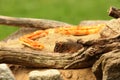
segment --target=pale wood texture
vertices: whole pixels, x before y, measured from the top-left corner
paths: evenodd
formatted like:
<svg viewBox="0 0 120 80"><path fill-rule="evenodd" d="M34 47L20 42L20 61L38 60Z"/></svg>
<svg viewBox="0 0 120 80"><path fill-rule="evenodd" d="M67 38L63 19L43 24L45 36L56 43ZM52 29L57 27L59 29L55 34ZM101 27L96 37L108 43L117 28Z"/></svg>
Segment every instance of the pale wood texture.
<svg viewBox="0 0 120 80"><path fill-rule="evenodd" d="M63 22L52 20L42 19L28 18L20 18L12 17L4 16L0 16L0 24L5 25L15 26L19 27L17 26L22 27L29 27L43 29L52 28L66 26L70 26L72 25Z"/></svg>

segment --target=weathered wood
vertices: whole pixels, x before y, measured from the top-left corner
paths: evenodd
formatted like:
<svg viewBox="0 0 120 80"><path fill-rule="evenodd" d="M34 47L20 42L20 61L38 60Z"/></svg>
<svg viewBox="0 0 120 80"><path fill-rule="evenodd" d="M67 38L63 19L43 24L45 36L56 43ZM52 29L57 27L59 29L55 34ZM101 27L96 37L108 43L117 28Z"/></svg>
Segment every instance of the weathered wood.
<svg viewBox="0 0 120 80"><path fill-rule="evenodd" d="M76 53L72 54L67 54L51 53L47 53L43 51L36 51L36 52L20 49L22 50L14 49L10 49L6 47L2 47L1 45L0 52L0 62L3 63L3 62L7 63L18 64L31 67L40 67L57 68L81 68L88 67L92 66L92 65L96 60L97 58L98 60L99 55L104 54L102 53L108 52L114 49L119 47L120 45L120 35L114 38L103 39L94 41L95 40L91 41L88 41L84 43L82 43L84 47L85 48L83 48Z"/></svg>
<svg viewBox="0 0 120 80"><path fill-rule="evenodd" d="M86 50L83 51L81 55L79 55L76 57L74 58L76 58L73 62L66 66L65 65L65 69L68 68L79 68L79 66L89 67L93 65L96 60L103 54L113 50L116 49L118 49L120 46L120 42L119 44L120 40L120 35L118 35L118 36L114 38L111 38L98 40L93 41L95 40L85 42L84 44L82 43L84 46L85 47L86 46L87 47ZM88 63L90 64L87 64Z"/></svg>
<svg viewBox="0 0 120 80"><path fill-rule="evenodd" d="M110 16L114 18L120 18L120 9L118 9L114 7L110 7L109 12L109 16Z"/></svg>
<svg viewBox="0 0 120 80"><path fill-rule="evenodd" d="M106 23L106 27L101 30L100 34L102 38L106 38L115 36L120 33L120 19L113 19L111 20Z"/></svg>
<svg viewBox="0 0 120 80"><path fill-rule="evenodd" d="M63 22L51 20L44 19L40 19L28 18L20 18L10 17L4 16L0 16L0 24L5 25L16 26L23 27L27 27L38 28L43 29L52 28L66 26L70 26L72 25Z"/></svg>
<svg viewBox="0 0 120 80"><path fill-rule="evenodd" d="M80 48L84 47L80 44L76 42L78 41L69 41L65 42L61 41L60 42L56 42L56 44L54 48L54 52L65 53L73 53L78 51L79 49L80 51Z"/></svg>
<svg viewBox="0 0 120 80"><path fill-rule="evenodd" d="M55 54L51 53L53 54L42 52L37 53L36 51L36 53L30 52L26 52L28 51L23 52L23 51L21 52L17 50L11 50L3 49L4 48L0 49L0 58L1 56L0 61L2 63L9 63L22 65L30 67L41 67L56 68L62 68L68 64L72 62L72 58L74 58L74 55L70 56L72 55L59 55L56 53L57 54L53 53Z"/></svg>
<svg viewBox="0 0 120 80"><path fill-rule="evenodd" d="M120 46L118 49L114 49L114 50L102 55L99 59L99 60L96 61L92 68L92 70L94 73L96 77L96 80L119 80L120 78L120 73L119 75L120 71L120 67L119 69L120 65Z"/></svg>
<svg viewBox="0 0 120 80"><path fill-rule="evenodd" d="M98 38L97 39L95 35L91 36L90 37L86 36L84 37L83 41L81 41L81 38L76 42L83 46L75 53L71 54L67 53L62 54L53 52L39 51L31 49L26 47L14 46L4 46L7 45L7 41L17 39L22 35L32 32L35 30L38 30L35 28L22 28L22 29L18 31L14 34L9 37L5 40L6 42L3 41L4 44L0 43L0 62L3 63L1 62L16 64L22 65L30 67L39 67L56 68L83 68L92 66L94 62L98 59L100 55L110 51L118 47L119 47L120 38L120 34L118 32L118 36L114 36L114 38L110 37L111 38ZM92 40L85 40L88 38L94 38ZM94 39L95 37L97 40ZM99 34L96 35L99 36ZM17 42L16 44L18 44Z"/></svg>
<svg viewBox="0 0 120 80"><path fill-rule="evenodd" d="M98 58L91 59L85 60L84 55L82 57L81 55L89 46L89 48L91 47L87 44L89 43L83 44L86 42L86 38L85 37L85 42L80 43L82 42L79 40L77 41L78 43L83 45L84 44L85 48L80 49L79 51L73 54L65 54L53 53L38 51L31 50L27 48L24 48L24 47L20 49L18 47L14 48L9 46L7 47L1 47L1 43L0 46L0 59L5 62L7 63L18 64L25 66L29 66L26 68L27 67L21 68L16 68L16 66L11 67L12 70L15 75L16 79L16 80L20 80L23 79L28 80L28 72L29 74L30 70L34 70L34 68L27 68L29 67L39 67L41 71L41 67L56 68L82 68L92 66L92 65L96 60ZM91 72L91 68L88 68L84 69L78 69L64 70L60 70L61 74L65 80L86 80L90 79L93 80L97 80L94 77L93 73ZM14 33L4 40L7 45L7 41L10 40L18 39L21 36L25 34L30 33L36 30L38 30L38 28L23 28L18 31ZM94 35L89 37L87 37L91 39L90 41L95 38L96 38L97 40L98 36L97 34L97 39L95 35ZM36 57L36 59L40 59L39 61L33 59L35 59L34 57ZM87 23L89 21L86 21L86 22L81 25L83 25ZM92 21L95 23L96 23L96 21ZM12 54L12 56L10 55L7 54ZM34 62L36 65L34 66ZM77 67L77 63L79 63L78 65ZM32 56L34 56L33 57L29 57ZM100 22L103 23L105 22ZM80 59L81 61L78 60ZM26 62L27 60L27 64ZM74 65L75 63L75 67ZM90 23L89 24L90 26ZM32 54L34 55L31 55Z"/></svg>

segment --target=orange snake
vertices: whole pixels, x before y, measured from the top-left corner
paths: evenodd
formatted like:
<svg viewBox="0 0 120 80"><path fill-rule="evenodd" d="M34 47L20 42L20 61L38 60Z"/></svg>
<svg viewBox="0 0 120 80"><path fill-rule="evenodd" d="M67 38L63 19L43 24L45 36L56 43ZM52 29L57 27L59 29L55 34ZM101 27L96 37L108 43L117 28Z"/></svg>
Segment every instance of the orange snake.
<svg viewBox="0 0 120 80"><path fill-rule="evenodd" d="M98 24L100 25L92 26L78 26L64 27L55 28L43 30L38 30L32 33L25 35L24 35L18 39L23 43L21 44L23 44L35 49L41 50L44 49L44 45L36 41L33 41L36 39L40 37L44 37L48 35L50 33L54 33L52 34L57 33L59 33L65 35L78 35L76 36L85 35L98 33L101 29L102 28L106 25L102 24Z"/></svg>

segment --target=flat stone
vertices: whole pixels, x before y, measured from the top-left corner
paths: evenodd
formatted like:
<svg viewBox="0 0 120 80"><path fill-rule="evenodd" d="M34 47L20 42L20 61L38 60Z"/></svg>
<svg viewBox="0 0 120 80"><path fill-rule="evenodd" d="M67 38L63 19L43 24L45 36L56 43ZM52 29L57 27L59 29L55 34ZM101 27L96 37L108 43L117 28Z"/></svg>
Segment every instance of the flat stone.
<svg viewBox="0 0 120 80"><path fill-rule="evenodd" d="M0 80L15 80L14 76L11 71L7 65L8 64L0 64Z"/></svg>
<svg viewBox="0 0 120 80"><path fill-rule="evenodd" d="M37 71L31 71L29 74L29 79L32 80L63 80L61 76L59 71L55 69L50 69L48 70L44 70L40 71L36 70Z"/></svg>

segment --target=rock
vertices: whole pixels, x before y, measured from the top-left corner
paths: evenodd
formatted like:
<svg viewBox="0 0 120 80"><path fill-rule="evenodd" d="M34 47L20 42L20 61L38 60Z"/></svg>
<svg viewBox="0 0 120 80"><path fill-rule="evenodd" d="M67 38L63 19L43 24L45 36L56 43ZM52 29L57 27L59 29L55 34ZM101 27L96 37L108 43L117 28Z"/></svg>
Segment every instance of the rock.
<svg viewBox="0 0 120 80"><path fill-rule="evenodd" d="M15 80L15 79L11 71L7 65L5 64L0 64L0 80Z"/></svg>
<svg viewBox="0 0 120 80"><path fill-rule="evenodd" d="M96 80L120 80L120 49L116 50L115 50L107 53L101 56L99 60L97 61L95 61L97 62L93 65L92 70L94 73L96 77Z"/></svg>
<svg viewBox="0 0 120 80"><path fill-rule="evenodd" d="M30 72L29 75L29 79L32 80L63 80L61 76L59 71L54 69L49 69L51 70L40 71L36 71L38 70Z"/></svg>

